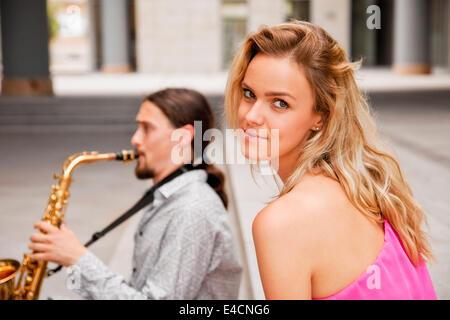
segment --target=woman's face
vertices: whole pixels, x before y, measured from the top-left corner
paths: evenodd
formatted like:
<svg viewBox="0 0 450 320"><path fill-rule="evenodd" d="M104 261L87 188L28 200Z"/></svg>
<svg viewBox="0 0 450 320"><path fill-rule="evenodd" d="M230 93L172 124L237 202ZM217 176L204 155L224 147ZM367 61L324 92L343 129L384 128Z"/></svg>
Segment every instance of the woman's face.
<svg viewBox="0 0 450 320"><path fill-rule="evenodd" d="M257 54L251 61L245 74L241 87L243 96L241 100L238 113L239 127L243 130L240 135L242 152L248 159L260 161L278 157L280 168L284 165L293 165L310 133L321 127L321 115L313 113L314 98L312 90L302 68L296 63L286 58L280 58Z"/></svg>

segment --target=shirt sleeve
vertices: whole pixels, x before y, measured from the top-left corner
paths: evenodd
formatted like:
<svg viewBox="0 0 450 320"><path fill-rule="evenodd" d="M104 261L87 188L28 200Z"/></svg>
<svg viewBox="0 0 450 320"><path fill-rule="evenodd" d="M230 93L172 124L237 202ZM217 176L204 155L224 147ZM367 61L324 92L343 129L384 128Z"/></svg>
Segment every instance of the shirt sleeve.
<svg viewBox="0 0 450 320"><path fill-rule="evenodd" d="M72 266L68 269L68 276L66 282L66 287L86 299L106 300L113 299L149 299L143 293L138 291L129 285L123 276L113 272L99 259L91 252L87 251L81 258L77 260L76 264Z"/></svg>
<svg viewBox="0 0 450 320"><path fill-rule="evenodd" d="M145 269L150 270L144 285L140 291L130 286L122 275L113 272L99 259L92 252L88 251L68 270L69 275L66 282L67 287L86 299L155 299L159 300L166 299L195 299L198 292L211 264L215 246L217 246L217 232L213 224L203 210L184 210L175 214L167 229L160 246L160 254L156 264Z"/></svg>

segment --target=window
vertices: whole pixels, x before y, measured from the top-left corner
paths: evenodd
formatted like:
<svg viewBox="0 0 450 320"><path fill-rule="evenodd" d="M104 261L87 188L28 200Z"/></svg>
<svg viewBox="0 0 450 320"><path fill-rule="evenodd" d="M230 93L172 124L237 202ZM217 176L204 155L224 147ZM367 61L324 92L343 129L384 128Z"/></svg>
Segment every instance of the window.
<svg viewBox="0 0 450 320"><path fill-rule="evenodd" d="M243 40L245 39L247 31L247 5L245 0L222 0L222 26L223 30L222 33L223 37L222 38L223 68L228 70L236 53Z"/></svg>
<svg viewBox="0 0 450 320"><path fill-rule="evenodd" d="M310 17L309 16L309 11L310 1L308 0L286 0L286 21L288 21L292 19L304 21L309 21Z"/></svg>

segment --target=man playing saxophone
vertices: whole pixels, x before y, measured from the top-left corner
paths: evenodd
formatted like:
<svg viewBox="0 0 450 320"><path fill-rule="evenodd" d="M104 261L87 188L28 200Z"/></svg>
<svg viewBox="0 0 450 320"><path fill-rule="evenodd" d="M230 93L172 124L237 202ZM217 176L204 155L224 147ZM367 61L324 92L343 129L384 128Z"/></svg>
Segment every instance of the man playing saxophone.
<svg viewBox="0 0 450 320"><path fill-rule="evenodd" d="M241 269L234 246L229 217L226 211L227 199L224 189L224 175L212 165L202 164L201 169L189 170L161 185L154 191L154 200L145 208L134 237L135 243L132 265L133 269L129 281L119 274L113 272L78 240L75 234L64 224L58 228L41 220L34 227L41 230L30 237L31 259L48 261L69 267L68 287L86 299L237 299L241 275ZM138 179L153 179L154 185L162 182L184 164L173 161L173 150L180 148L193 148L195 136L204 134L194 129L194 121L201 121L202 129L206 130L214 126L213 114L204 96L193 90L172 88L153 93L144 100L136 117L138 127L131 140L139 157L135 172ZM174 130L181 128L189 134L174 142L172 136ZM200 138L203 150L209 142Z"/></svg>

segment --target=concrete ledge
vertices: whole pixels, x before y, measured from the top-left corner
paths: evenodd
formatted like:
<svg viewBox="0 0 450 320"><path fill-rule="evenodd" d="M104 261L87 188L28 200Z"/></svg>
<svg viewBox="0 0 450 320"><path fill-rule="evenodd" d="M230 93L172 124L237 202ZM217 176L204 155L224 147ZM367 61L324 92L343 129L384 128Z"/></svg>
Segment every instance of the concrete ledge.
<svg viewBox="0 0 450 320"><path fill-rule="evenodd" d="M389 69L360 69L355 74L355 78L361 91L368 93L383 92L402 92L425 91L450 90L450 73L418 74L397 74Z"/></svg>
<svg viewBox="0 0 450 320"><path fill-rule="evenodd" d="M77 74L53 74L52 79L55 96L107 96L111 97L124 96L139 96L143 98L151 92L170 87L185 87L198 90L206 95L223 95L225 90L227 75L227 71L207 73L151 74L133 72L129 73L99 73ZM438 72L434 69L432 74L397 74L394 70L387 68L364 68L355 72L355 78L360 89L364 92L370 93L375 92L416 91L450 90L450 70L445 70Z"/></svg>

